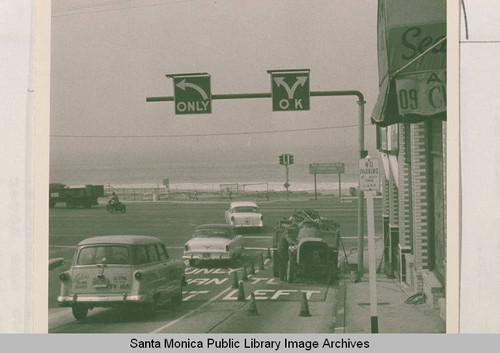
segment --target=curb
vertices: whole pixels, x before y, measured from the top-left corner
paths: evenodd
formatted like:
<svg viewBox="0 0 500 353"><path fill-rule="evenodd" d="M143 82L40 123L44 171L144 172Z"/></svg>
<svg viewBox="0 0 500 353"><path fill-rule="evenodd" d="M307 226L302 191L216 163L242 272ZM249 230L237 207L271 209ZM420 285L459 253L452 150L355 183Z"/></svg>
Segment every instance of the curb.
<svg viewBox="0 0 500 353"><path fill-rule="evenodd" d="M346 329L345 325L346 323L345 319L346 319L345 309L346 295L347 290L345 274L344 277L339 280L338 292L335 310L335 315L333 323L334 325L334 333L340 334L345 333Z"/></svg>

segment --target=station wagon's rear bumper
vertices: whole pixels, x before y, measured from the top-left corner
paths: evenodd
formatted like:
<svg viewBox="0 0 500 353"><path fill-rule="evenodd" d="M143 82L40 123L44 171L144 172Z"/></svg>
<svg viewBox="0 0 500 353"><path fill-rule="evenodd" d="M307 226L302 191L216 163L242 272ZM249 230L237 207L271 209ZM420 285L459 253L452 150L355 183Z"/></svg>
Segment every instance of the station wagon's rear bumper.
<svg viewBox="0 0 500 353"><path fill-rule="evenodd" d="M147 295L136 295L118 294L108 295L102 296L81 294L79 295L75 294L74 296L58 296L58 300L59 306L71 306L77 303L80 304L89 304L97 306L113 306L114 304L133 303L142 303L147 301Z"/></svg>

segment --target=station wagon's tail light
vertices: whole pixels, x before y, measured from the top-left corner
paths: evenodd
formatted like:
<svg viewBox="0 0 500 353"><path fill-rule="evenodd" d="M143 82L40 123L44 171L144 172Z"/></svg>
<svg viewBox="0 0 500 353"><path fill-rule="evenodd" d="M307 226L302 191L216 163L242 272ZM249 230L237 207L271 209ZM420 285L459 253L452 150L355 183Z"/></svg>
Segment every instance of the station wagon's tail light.
<svg viewBox="0 0 500 353"><path fill-rule="evenodd" d="M229 247L227 244L225 247L226 252L229 252Z"/></svg>
<svg viewBox="0 0 500 353"><path fill-rule="evenodd" d="M61 273L59 276L59 278L61 281L65 281L69 279L69 274L65 273Z"/></svg>
<svg viewBox="0 0 500 353"><path fill-rule="evenodd" d="M134 277L138 280L139 280L143 277L142 276L141 272L136 272L134 275Z"/></svg>
<svg viewBox="0 0 500 353"><path fill-rule="evenodd" d="M186 244L184 247L185 251L188 251L189 250L189 246Z"/></svg>

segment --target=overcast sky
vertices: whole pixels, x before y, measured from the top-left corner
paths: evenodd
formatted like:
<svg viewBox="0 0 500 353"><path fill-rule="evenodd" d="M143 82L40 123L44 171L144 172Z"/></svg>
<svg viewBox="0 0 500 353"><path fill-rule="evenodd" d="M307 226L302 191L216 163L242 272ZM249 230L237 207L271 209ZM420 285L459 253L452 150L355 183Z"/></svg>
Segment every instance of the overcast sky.
<svg viewBox="0 0 500 353"><path fill-rule="evenodd" d="M306 162L335 161L334 151L349 152L357 159L358 139L357 127L328 129L335 126L358 125L358 107L356 97L312 97L310 112L272 112L271 99L231 100L213 101L211 115L174 115L174 102L146 103L146 96L173 96L173 83L164 74L196 72L207 72L211 74L212 94L270 92L271 84L268 69L310 69L310 91L333 90L360 90L367 100L365 117L367 124L378 93L376 38L377 2L373 0L275 0L240 1L236 0L140 0L53 0L51 69L51 165L53 169L78 160L105 163L133 163L139 159L177 163L250 159L266 161L277 160L277 154L289 151L299 157L304 150ZM107 136L193 135L305 129L322 128L318 131L200 137L140 138L67 138L59 135ZM366 146L374 152L375 128L366 127Z"/></svg>

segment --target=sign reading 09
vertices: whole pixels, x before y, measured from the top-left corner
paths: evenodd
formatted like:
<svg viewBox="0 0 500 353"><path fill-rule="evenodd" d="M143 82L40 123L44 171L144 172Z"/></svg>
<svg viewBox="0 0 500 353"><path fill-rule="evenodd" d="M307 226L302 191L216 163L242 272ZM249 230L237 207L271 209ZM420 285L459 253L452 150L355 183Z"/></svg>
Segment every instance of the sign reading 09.
<svg viewBox="0 0 500 353"><path fill-rule="evenodd" d="M310 100L309 69L295 69L293 70L269 70L268 73L271 74L271 93L272 97L273 111L293 111L310 110Z"/></svg>
<svg viewBox="0 0 500 353"><path fill-rule="evenodd" d="M166 75L168 78L173 78L174 88L175 114L211 114L211 98L210 75L207 73L194 73L192 74L180 74Z"/></svg>

